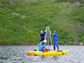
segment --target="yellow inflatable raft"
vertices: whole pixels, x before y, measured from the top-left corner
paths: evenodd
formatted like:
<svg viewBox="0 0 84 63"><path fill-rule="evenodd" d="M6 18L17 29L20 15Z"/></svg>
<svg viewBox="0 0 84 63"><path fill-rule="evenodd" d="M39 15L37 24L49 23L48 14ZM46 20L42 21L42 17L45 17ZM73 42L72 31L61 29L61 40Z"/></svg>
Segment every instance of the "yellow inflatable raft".
<svg viewBox="0 0 84 63"><path fill-rule="evenodd" d="M28 55L37 56L43 56L41 55L48 56L58 56L66 54L69 50L62 50L64 51L60 50L58 51L45 51L47 52L39 51L25 51Z"/></svg>

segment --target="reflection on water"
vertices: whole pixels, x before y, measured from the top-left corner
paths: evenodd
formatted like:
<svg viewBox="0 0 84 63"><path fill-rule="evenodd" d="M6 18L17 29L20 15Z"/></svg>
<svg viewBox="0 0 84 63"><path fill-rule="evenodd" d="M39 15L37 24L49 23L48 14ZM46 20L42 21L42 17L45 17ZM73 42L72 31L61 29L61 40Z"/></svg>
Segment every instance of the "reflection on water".
<svg viewBox="0 0 84 63"><path fill-rule="evenodd" d="M38 46L33 45L29 45L27 46L0 46L0 63L84 63L84 46L60 46L60 49L64 50L69 49L70 50L66 55L60 56L27 56L27 54L23 51L26 50L33 50L34 48L38 49Z"/></svg>
<svg viewBox="0 0 84 63"><path fill-rule="evenodd" d="M46 63L46 57L45 56L41 56L41 63Z"/></svg>
<svg viewBox="0 0 84 63"><path fill-rule="evenodd" d="M34 56L36 57L32 57L31 63L52 63L50 62L54 63L58 63L57 59L58 61L58 58L57 57L49 56Z"/></svg>
<svg viewBox="0 0 84 63"><path fill-rule="evenodd" d="M59 63L57 62L58 58L59 57L53 56L41 56L41 60L40 63L48 63L52 62L55 63ZM49 57L51 58L48 58ZM52 61L51 62L51 60L52 60Z"/></svg>

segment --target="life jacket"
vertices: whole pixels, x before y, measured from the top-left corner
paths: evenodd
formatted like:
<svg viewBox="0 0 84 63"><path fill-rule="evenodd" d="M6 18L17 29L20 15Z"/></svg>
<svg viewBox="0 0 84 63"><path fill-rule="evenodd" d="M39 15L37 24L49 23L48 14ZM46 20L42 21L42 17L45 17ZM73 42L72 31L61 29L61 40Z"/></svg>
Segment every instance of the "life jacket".
<svg viewBox="0 0 84 63"><path fill-rule="evenodd" d="M39 51L43 51L43 48L45 48L45 44L44 46L43 41L41 41L39 47Z"/></svg>
<svg viewBox="0 0 84 63"><path fill-rule="evenodd" d="M45 53L47 50L47 48L44 47L43 50Z"/></svg>

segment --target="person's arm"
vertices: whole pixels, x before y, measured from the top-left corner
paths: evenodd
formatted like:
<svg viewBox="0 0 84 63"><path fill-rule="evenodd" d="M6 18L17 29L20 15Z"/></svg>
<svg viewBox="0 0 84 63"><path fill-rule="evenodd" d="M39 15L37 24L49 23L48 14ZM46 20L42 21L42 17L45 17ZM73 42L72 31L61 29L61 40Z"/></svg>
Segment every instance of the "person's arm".
<svg viewBox="0 0 84 63"><path fill-rule="evenodd" d="M53 36L55 35L51 33L50 35Z"/></svg>
<svg viewBox="0 0 84 63"><path fill-rule="evenodd" d="M46 34L46 32L43 32L43 34Z"/></svg>
<svg viewBox="0 0 84 63"><path fill-rule="evenodd" d="M50 35L53 36L55 35L53 34L52 34L49 30Z"/></svg>

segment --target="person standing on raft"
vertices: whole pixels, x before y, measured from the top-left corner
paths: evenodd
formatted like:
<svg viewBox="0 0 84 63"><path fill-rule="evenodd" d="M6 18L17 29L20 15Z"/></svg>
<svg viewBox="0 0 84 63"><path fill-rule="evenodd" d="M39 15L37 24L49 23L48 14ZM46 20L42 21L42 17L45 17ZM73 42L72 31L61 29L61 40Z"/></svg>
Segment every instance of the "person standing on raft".
<svg viewBox="0 0 84 63"><path fill-rule="evenodd" d="M54 51L56 49L55 46L57 47L57 50L59 50L58 42L58 38L57 33L55 30L53 35L50 31L50 34L53 38L53 45Z"/></svg>
<svg viewBox="0 0 84 63"><path fill-rule="evenodd" d="M40 34L40 41L46 40L45 39L46 30L44 33L41 29Z"/></svg>

